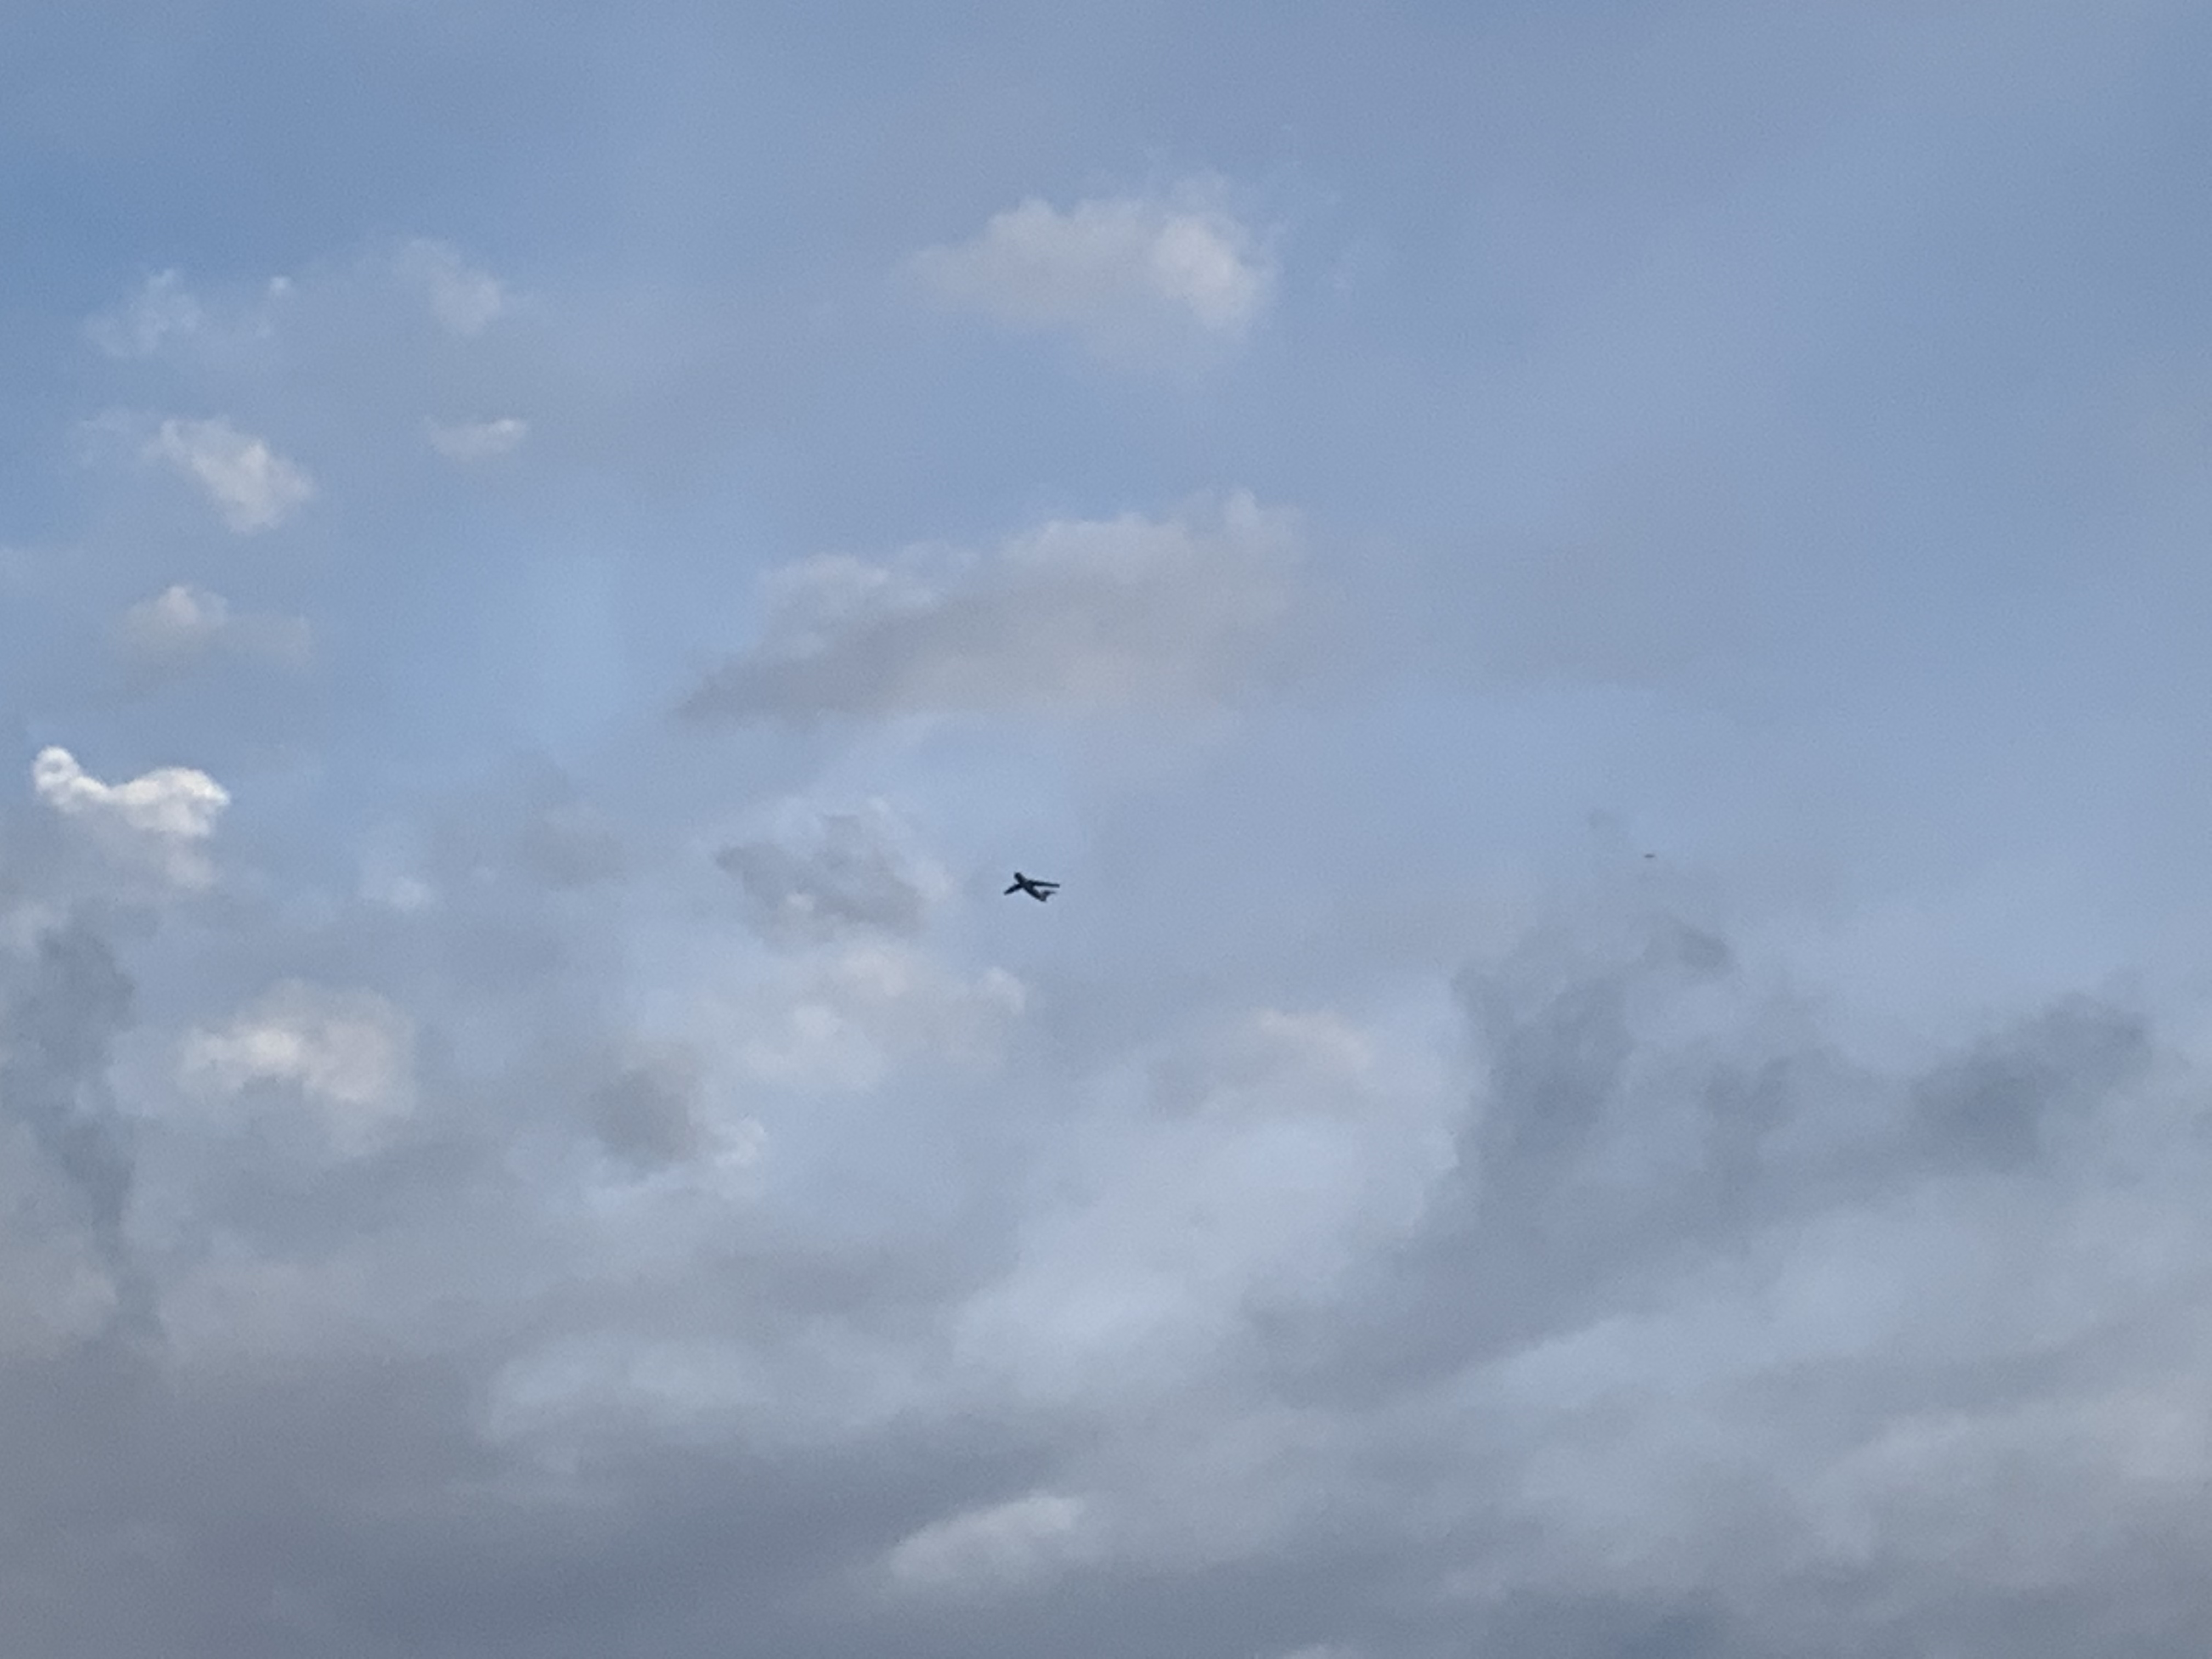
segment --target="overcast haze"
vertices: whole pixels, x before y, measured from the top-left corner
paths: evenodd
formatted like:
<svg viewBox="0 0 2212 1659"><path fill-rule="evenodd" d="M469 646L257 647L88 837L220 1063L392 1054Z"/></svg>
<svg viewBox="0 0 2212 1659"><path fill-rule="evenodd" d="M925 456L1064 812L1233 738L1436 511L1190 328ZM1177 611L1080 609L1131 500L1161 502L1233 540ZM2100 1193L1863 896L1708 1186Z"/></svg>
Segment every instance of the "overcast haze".
<svg viewBox="0 0 2212 1659"><path fill-rule="evenodd" d="M2191 0L1028 6L241 3L0 7L0 1653L70 1659L2202 1659L2212 1593L2212 12ZM1048 905L1000 894L1013 868L1065 884Z"/></svg>

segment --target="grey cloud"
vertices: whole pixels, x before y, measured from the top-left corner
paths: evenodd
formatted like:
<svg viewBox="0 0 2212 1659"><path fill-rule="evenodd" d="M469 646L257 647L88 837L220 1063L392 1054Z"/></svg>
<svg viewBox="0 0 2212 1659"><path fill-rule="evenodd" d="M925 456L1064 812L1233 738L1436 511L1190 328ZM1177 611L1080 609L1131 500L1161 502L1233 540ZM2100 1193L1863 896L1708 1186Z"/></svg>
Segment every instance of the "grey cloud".
<svg viewBox="0 0 2212 1659"><path fill-rule="evenodd" d="M627 860L620 836L603 815L581 800L563 799L544 806L528 820L516 838L516 851L526 867L555 887L582 887L612 879L623 872Z"/></svg>
<svg viewBox="0 0 2212 1659"><path fill-rule="evenodd" d="M1279 641L1295 599L1293 526L1287 515L1237 493L1212 507L1156 520L1133 514L1105 521L1051 521L983 555L920 557L883 564L824 556L782 568L770 579L766 637L714 674L684 705L692 718L789 720L927 711L1091 710L1218 701L1246 686Z"/></svg>
<svg viewBox="0 0 2212 1659"><path fill-rule="evenodd" d="M620 1070L596 1090L592 1100L592 1123L600 1140L614 1153L648 1166L678 1162L698 1153L703 1140L693 1112L693 1097L699 1085L681 1065L665 1060L658 1063L633 1064Z"/></svg>
<svg viewBox="0 0 2212 1659"><path fill-rule="evenodd" d="M1460 1163L1421 1233L1387 1273L1389 1317L1414 1371L1455 1368L1623 1311L1668 1278L1814 1216L1852 1212L1978 1171L2027 1177L2053 1173L2039 1135L2047 1121L2088 1122L2150 1064L2151 1038L2140 1016L2086 997L2069 998L1916 1078L1889 1078L1850 1063L1804 1027L1802 1012L1774 988L1758 999L1713 934L1662 915L1641 932L1595 942L1565 928L1542 930L1500 960L1469 967L1457 986L1484 1059L1485 1083L1460 1137ZM1724 1039L1669 1037L1668 1025L1717 1014L1729 1019Z"/></svg>
<svg viewBox="0 0 2212 1659"><path fill-rule="evenodd" d="M141 1327L149 1312L144 1284L131 1258L125 1227L136 1171L130 1131L117 1107L107 1076L115 1041L131 1023L134 988L94 915L80 906L58 924L40 930L28 961L17 969L0 1005L0 1120L19 1122L76 1197L76 1224L84 1228L109 1279L118 1315L129 1328Z"/></svg>
<svg viewBox="0 0 2212 1659"><path fill-rule="evenodd" d="M537 1060L426 1067L423 1139L369 1165L240 1170L221 1125L159 1115L164 1201L196 1191L192 1230L151 1252L168 1334L152 1354L0 1364L3 1420L109 1470L68 1549L30 1549L1 1629L60 1659L171 1652L692 1656L726 1650L732 1628L791 1655L1233 1652L1432 1659L1476 1650L1632 1656L1871 1655L1943 1641L1968 1659L2189 1653L2206 1603L2188 1412L2203 1351L2203 1112L2140 1017L2085 997L2031 1015L1910 1076L1859 1065L1713 927L1663 915L1547 927L1469 965L1458 987L1479 1086L1417 1109L1381 1030L1334 1015L1261 1013L1139 1055L1127 1110L1103 1074L1024 1071L977 1090L962 1117L906 1105L1001 1163L992 1200L853 1233L863 1190L806 1186L771 1121L762 1202L676 1179L709 1157L720 1082L702 1056L615 1041L614 1022L548 1000ZM82 931L56 936L12 1006L53 1111L85 1103L123 1007L112 957ZM1146 1285L1187 1334L1168 1347L1111 1326ZM1003 1344L1048 1358L1061 1322L1081 1352L1041 1392ZM1415 1210L1360 1186L1397 1166L1442 1170ZM470 1028L486 988L459 980L422 1023ZM14 1454L12 1492L66 1490ZM181 1190L184 1146L208 1136L209 1171ZM134 1563L101 1600L83 1563ZM1999 1099L2036 1133L1986 1129ZM2029 1617L2023 1562L2049 1605Z"/></svg>
<svg viewBox="0 0 2212 1659"><path fill-rule="evenodd" d="M1915 1090L1916 1118L1932 1158L1960 1167L2008 1170L2033 1166L2044 1153L2049 1130L2069 1118L2091 1119L2100 1099L2143 1069L2152 1055L2149 1037L2141 1020L2086 998L2070 998L2016 1028L1990 1040L1923 1079Z"/></svg>
<svg viewBox="0 0 2212 1659"><path fill-rule="evenodd" d="M787 943L814 942L860 927L911 938L921 930L929 901L921 872L897 843L885 814L878 810L864 812L821 813L794 845L792 839L758 839L732 845L716 854L716 863L741 884L747 896L755 924L767 939Z"/></svg>
<svg viewBox="0 0 2212 1659"><path fill-rule="evenodd" d="M9 1000L0 1027L6 1046L0 1053L0 1102L32 1128L40 1143L84 1194L94 1226L111 1242L118 1237L131 1185L131 1160L106 1087L105 1074L112 1040L128 1023L133 988L100 931L81 913L40 937L27 975Z"/></svg>

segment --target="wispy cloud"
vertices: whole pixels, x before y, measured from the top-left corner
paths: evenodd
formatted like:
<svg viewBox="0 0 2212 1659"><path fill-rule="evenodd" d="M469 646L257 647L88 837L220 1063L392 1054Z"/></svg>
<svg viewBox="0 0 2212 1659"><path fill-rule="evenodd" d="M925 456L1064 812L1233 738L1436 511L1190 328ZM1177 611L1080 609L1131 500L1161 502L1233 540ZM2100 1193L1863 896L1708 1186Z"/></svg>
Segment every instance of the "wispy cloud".
<svg viewBox="0 0 2212 1659"><path fill-rule="evenodd" d="M686 703L687 713L701 717L808 719L823 715L1026 708L1081 711L1209 701L1233 694L1261 662L1291 611L1296 592L1297 530L1291 515L1240 494L1170 517L1050 521L983 553L921 550L889 563L823 555L780 568L769 577L766 636L714 675Z"/></svg>
<svg viewBox="0 0 2212 1659"><path fill-rule="evenodd" d="M488 420L446 422L432 418L425 421L425 431L433 449L449 460L464 463L483 460L514 453L528 435L529 423L520 417L507 416Z"/></svg>
<svg viewBox="0 0 2212 1659"><path fill-rule="evenodd" d="M505 286L489 272L470 263L457 248L444 241L419 238L407 242L394 258L393 270L402 281L420 293L438 323L451 334L465 337L478 335L507 311L511 299Z"/></svg>
<svg viewBox="0 0 2212 1659"><path fill-rule="evenodd" d="M208 296L195 289L180 270L170 268L148 276L128 301L90 318L84 325L87 336L106 356L122 362L157 358L178 360L216 359L275 337L280 310L293 294L293 280L280 274L257 288L228 287Z"/></svg>
<svg viewBox="0 0 2212 1659"><path fill-rule="evenodd" d="M180 272L172 268L149 277L133 300L122 308L97 316L86 325L88 335L110 356L120 359L153 356L172 339L193 336L205 325L205 313L197 296L186 287Z"/></svg>

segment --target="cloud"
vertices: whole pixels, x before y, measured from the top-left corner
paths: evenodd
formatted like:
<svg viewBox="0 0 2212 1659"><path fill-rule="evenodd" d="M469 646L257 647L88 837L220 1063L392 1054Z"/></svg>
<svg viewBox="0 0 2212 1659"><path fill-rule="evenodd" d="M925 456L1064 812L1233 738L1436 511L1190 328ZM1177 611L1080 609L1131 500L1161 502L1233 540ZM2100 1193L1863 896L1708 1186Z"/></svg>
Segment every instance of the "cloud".
<svg viewBox="0 0 2212 1659"><path fill-rule="evenodd" d="M109 785L86 773L66 749L49 745L35 757L32 775L36 794L62 817L84 823L111 848L137 857L152 857L177 885L204 888L212 881L212 870L203 848L230 800L228 792L204 772L180 767L159 768L118 785Z"/></svg>
<svg viewBox="0 0 2212 1659"><path fill-rule="evenodd" d="M185 287L180 272L172 268L149 277L131 303L117 311L101 314L87 324L87 332L94 343L111 357L123 359L153 356L172 340L196 335L206 323L206 314L198 298Z"/></svg>
<svg viewBox="0 0 2212 1659"><path fill-rule="evenodd" d="M419 7L358 8L346 52L246 14L181 51L64 6L11 104L87 190L52 191L32 313L149 216L177 247L301 246L331 212L528 236L561 303L435 313L434 276L395 276L396 240L305 268L265 349L233 331L255 286L114 287L118 348L11 353L10 429L31 459L99 380L154 412L118 439L129 467L167 414L228 413L346 496L286 580L339 635L327 711L289 696L101 697L75 637L148 596L146 649L218 652L270 593L78 480L28 491L43 550L0 595L8 704L110 777L0 807L0 1652L65 1659L288 1654L458 1659L1444 1659L1476 1654L1591 1659L2201 1659L2212 1621L2212 1143L2193 763L2205 473L2203 290L2156 180L2191 162L2188 7L2062 4L1899 32L1832 8L1518 9L1504 42L1384 7L1261 34L1156 7L994 39L989 88L918 25L857 64L831 19L740 64L677 8L616 10L591 52L469 27L425 47ZM1399 261L1163 427L1115 395L1054 399L1000 359L904 350L823 283L985 228L931 204L1132 130L1239 131L1337 245L1372 232ZM1596 546L1621 661L1680 605L1757 655L1668 686L1496 686L1496 660L1582 663L1575 572L1515 592L1484 569L1553 542ZM1262 344L1279 299L1217 322L1144 275L1097 307L1046 311L1044 347L1171 366ZM157 186L269 126L265 98L328 113L314 155L330 197ZM529 411L562 464L541 489L457 492L422 426ZM1377 622L1381 672L1286 684L1285 635L1335 582ZM132 821L125 779L179 756L255 791L198 837ZM1208 476L1288 493L1358 541L1243 534L1173 494ZM132 903L126 864L214 854L222 890L186 907ZM802 526L763 605L711 632L759 543L745 526ZM684 746L665 720L704 648L735 729ZM458 76L489 90L489 146L406 116ZM1071 884L1052 907L998 898L981 872L1031 860ZM572 793L493 781L526 739L576 769ZM949 131L925 168L838 133ZM1595 899L1545 897L1546 870L1626 864ZM1595 790L1639 838L1591 853L1577 828ZM1036 88L1066 92L1073 125L1036 149ZM1989 562L2029 576L1991 640ZM2101 977L2143 946L2157 1003ZM2144 362L2172 417L2136 442ZM916 804L928 843L859 802ZM1874 659L1895 669L1863 697L1837 672ZM1172 739L1223 702L1202 756ZM1012 315L937 291L988 331ZM969 546L897 550L946 525Z"/></svg>
<svg viewBox="0 0 2212 1659"><path fill-rule="evenodd" d="M222 418L205 420L166 419L143 452L147 459L161 461L198 484L212 501L230 529L244 535L276 528L315 495L315 485L303 469L272 451L265 441L239 431Z"/></svg>
<svg viewBox="0 0 2212 1659"><path fill-rule="evenodd" d="M93 917L81 911L39 933L30 961L0 991L0 1121L21 1124L73 1191L97 1255L91 1264L48 1257L47 1265L62 1273L64 1325L95 1328L114 1306L120 1279L126 1273L125 1216L133 1182L134 1161L126 1129L115 1107L107 1073L112 1044L130 1023L134 987Z"/></svg>
<svg viewBox="0 0 2212 1659"><path fill-rule="evenodd" d="M942 872L910 857L901 847L898 827L882 803L872 803L862 812L820 812L795 834L781 839L757 839L726 847L716 854L716 863L740 884L750 904L755 927L768 939L781 943L818 943L852 932L876 931L909 938L921 930L929 902L948 886Z"/></svg>
<svg viewBox="0 0 2212 1659"><path fill-rule="evenodd" d="M431 418L424 423L429 441L437 453L449 460L462 463L478 461L514 453L526 437L530 424L523 419L510 416L483 421L444 422Z"/></svg>
<svg viewBox="0 0 2212 1659"><path fill-rule="evenodd" d="M183 667L218 653L234 653L297 665L306 660L311 649L311 630L304 619L278 615L235 612L222 595L183 584L176 584L131 606L120 618L117 632L118 645L128 658L143 666L163 669Z"/></svg>
<svg viewBox="0 0 2212 1659"><path fill-rule="evenodd" d="M830 714L1024 710L1085 713L1133 707L1213 702L1232 695L1258 670L1293 607L1295 534L1292 518L1242 493L1173 517L1049 521L985 553L916 554L884 564L833 555L809 558L772 573L765 583L767 623L763 641L719 671L688 700L684 711L696 717L805 720Z"/></svg>
<svg viewBox="0 0 2212 1659"><path fill-rule="evenodd" d="M969 975L909 945L890 939L857 939L793 962L765 983L747 987L726 1000L739 1034L735 1056L744 1074L756 1083L807 1094L865 1094L925 1066L988 1068L998 1060L1010 1027L1025 1006L1026 991L1017 977L997 967Z"/></svg>
<svg viewBox="0 0 2212 1659"><path fill-rule="evenodd" d="M336 1645L388 1646L466 1607L516 1653L557 1626L554 1653L707 1654L739 1602L790 1651L980 1653L1210 1651L1409 1659L1462 1650L1735 1656L1874 1648L1905 1619L1955 1632L1969 1659L2130 1650L2178 1659L2200 1626L2206 1436L2201 1076L2165 1064L2140 1018L2077 998L1963 1036L1926 1064L1865 1071L1742 942L1663 912L1598 927L1563 921L1487 946L1417 1008L1250 1006L1108 1048L942 1085L945 1038L985 975L879 941L775 958L757 1007L725 1000L702 1028L721 1048L467 1081L416 1074L414 1033L497 1024L496 1001L410 1013L365 993L283 984L165 1047L199 1111L150 1115L128 1224L160 1289L163 1345L143 1418L119 1406L117 1510L84 1526L107 1546L156 1509L176 1540L164 1585L200 1586L187 1546L275 1506L241 1620L282 1605ZM58 1352L106 1318L100 1259L24 1247L16 1295L38 1300L9 1356ZM100 1074L118 1006L91 955L50 980L71 1080ZM898 1172L878 1194L823 1174L836 1112ZM750 1072L751 1045L816 1006L829 1012L807 1065ZM923 1219L897 1201L982 1168L982 1200ZM428 1113L441 1114L435 1157L362 1159ZM269 1171L247 1147L297 1132L321 1153ZM787 1087L809 1095L766 1139L748 1113ZM224 1444L226 1484L168 1485ZM2017 1639L2024 1600L2056 1623L2040 1647ZM545 1583L599 1575L549 1611Z"/></svg>
<svg viewBox="0 0 2212 1659"><path fill-rule="evenodd" d="M463 337L477 336L507 310L510 298L502 284L487 271L470 264L452 245L429 239L416 239L405 244L395 258L392 269L402 281L422 294L437 322L450 333Z"/></svg>
<svg viewBox="0 0 2212 1659"><path fill-rule="evenodd" d="M620 836L601 814L583 801L563 800L547 805L530 817L515 840L514 849L522 864L552 887L579 888L610 880L623 873L626 856Z"/></svg>
<svg viewBox="0 0 2212 1659"><path fill-rule="evenodd" d="M982 1594L1018 1586L1086 1556L1088 1508L1080 1498L1049 1492L1038 1492L937 1520L900 1541L890 1553L885 1565L892 1579L901 1586L939 1593Z"/></svg>
<svg viewBox="0 0 2212 1659"><path fill-rule="evenodd" d="M994 216L979 235L966 243L927 249L913 257L909 267L939 298L1024 332L1066 331L1100 356L1110 359L1148 358L1241 341L1265 308L1274 278L1272 261L1251 230L1218 204L1218 187L1197 181L1164 199L1133 197L1085 200L1064 214L1037 198Z"/></svg>
<svg viewBox="0 0 2212 1659"><path fill-rule="evenodd" d="M1258 1305L1332 1305L1348 1270L1415 1226L1431 1188L1452 1165L1455 1103L1415 1034L1362 1029L1334 1012L1259 1009L1201 1031L1094 1082L1082 1129L1062 1143L1053 1182L1084 1200L1030 1213L1014 1268L962 1311L963 1347L1024 1395L1055 1402L1098 1398L1097 1390L1154 1386L1204 1359Z"/></svg>
<svg viewBox="0 0 2212 1659"><path fill-rule="evenodd" d="M173 267L149 276L125 304L88 319L84 327L88 339L109 358L124 362L152 359L198 360L204 364L225 362L236 367L258 346L275 337L281 307L294 294L290 278L276 276L258 289L230 289L209 300L194 290Z"/></svg>
<svg viewBox="0 0 2212 1659"><path fill-rule="evenodd" d="M191 1032L180 1048L179 1076L191 1088L218 1097L235 1097L269 1088L308 1111L330 1146L342 1156L356 1156L376 1149L414 1111L413 1024L401 1009L368 991L337 991L297 981L281 981L222 1027Z"/></svg>
<svg viewBox="0 0 2212 1659"><path fill-rule="evenodd" d="M698 1085L690 1069L665 1061L627 1066L594 1091L592 1116L595 1133L611 1152L647 1166L675 1163L696 1154L702 1146L702 1127L694 1104Z"/></svg>

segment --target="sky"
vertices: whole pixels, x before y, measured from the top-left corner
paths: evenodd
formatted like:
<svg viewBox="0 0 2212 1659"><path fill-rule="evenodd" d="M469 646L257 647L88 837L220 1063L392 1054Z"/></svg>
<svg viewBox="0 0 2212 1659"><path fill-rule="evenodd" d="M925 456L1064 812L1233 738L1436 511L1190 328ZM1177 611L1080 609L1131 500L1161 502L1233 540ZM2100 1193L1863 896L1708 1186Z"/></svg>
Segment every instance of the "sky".
<svg viewBox="0 0 2212 1659"><path fill-rule="evenodd" d="M2185 0L861 5L94 0L0 15L0 1651L97 1659L2198 1659L2212 1608L2212 11ZM1015 868L1064 884L1047 905L1000 892Z"/></svg>

